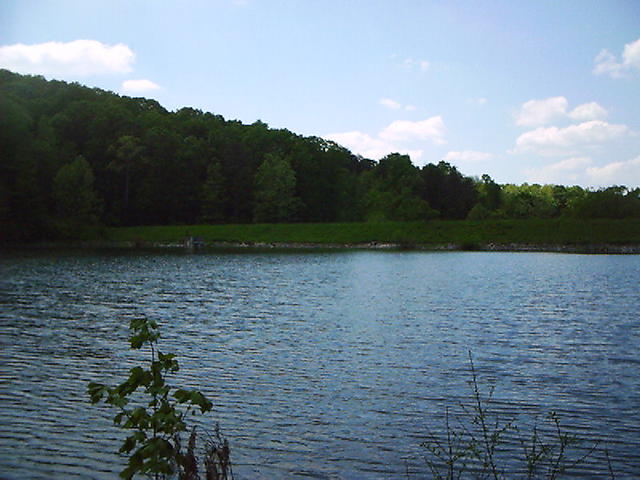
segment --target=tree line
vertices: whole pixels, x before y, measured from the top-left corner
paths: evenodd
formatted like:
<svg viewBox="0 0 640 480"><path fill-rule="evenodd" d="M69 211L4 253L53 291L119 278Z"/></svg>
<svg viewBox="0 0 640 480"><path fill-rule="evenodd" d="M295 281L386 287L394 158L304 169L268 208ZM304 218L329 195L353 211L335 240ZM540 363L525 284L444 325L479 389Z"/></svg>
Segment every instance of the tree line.
<svg viewBox="0 0 640 480"><path fill-rule="evenodd" d="M463 175L456 167L445 162L416 167L406 155L393 153L376 162L362 157L329 140L298 135L286 129L274 129L259 120L249 125L188 107L171 112L152 99L126 97L95 88L0 70L0 240L32 240L75 236L86 226L164 225L201 223L399 221L439 219L548 218L564 215L585 218L640 218L640 190L618 186L597 190L557 185L498 185L488 174L478 178Z"/></svg>

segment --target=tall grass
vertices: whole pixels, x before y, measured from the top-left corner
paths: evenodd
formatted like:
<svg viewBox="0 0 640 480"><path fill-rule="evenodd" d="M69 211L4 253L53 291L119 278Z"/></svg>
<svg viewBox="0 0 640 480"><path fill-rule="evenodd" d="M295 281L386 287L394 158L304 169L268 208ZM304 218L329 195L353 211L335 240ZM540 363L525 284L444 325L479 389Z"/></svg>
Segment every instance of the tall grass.
<svg viewBox="0 0 640 480"><path fill-rule="evenodd" d="M431 434L422 445L425 452L425 462L434 480L459 480L468 478L494 480L518 479L525 480L557 480L576 475L578 469L599 447L598 442L590 442L568 433L555 412L549 412L544 425L535 424L529 430L517 424L517 417L502 418L493 407L493 388L486 395L481 389L471 353L469 351L470 402L459 404L454 412L449 406L445 410L445 423L442 433ZM607 460L607 472L601 472L600 478L615 479L608 452L604 449ZM513 439L520 449L514 449Z"/></svg>
<svg viewBox="0 0 640 480"><path fill-rule="evenodd" d="M618 220L533 219L527 220L441 221L417 222L256 224L122 227L105 229L105 238L116 242L161 243L181 243L185 237L193 236L202 238L205 243L286 244L345 244L391 243L402 246L428 246L453 244L471 249L486 244L507 244L514 243L538 245L550 244L559 245L614 244L640 244L640 220Z"/></svg>

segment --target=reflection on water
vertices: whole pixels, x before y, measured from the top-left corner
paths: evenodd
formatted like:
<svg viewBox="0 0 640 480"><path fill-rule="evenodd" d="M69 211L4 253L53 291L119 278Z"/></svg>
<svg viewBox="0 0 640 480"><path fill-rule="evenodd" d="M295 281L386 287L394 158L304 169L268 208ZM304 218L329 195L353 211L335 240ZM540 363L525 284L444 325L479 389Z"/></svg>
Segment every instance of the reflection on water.
<svg viewBox="0 0 640 480"><path fill-rule="evenodd" d="M122 434L111 425L111 411L88 405L85 387L90 380L114 382L138 357L127 349L128 319L144 313L162 323L161 348L178 354L181 365L178 383L199 388L214 401L214 414L231 442L239 479L332 478L357 479L402 478L407 468L419 478L425 467L419 445L428 432L439 428L446 405L454 404L469 395L467 351L472 349L482 384L495 385L497 405L503 416L519 415L525 422L554 408L571 431L608 444L617 479L640 477L640 324L638 316L640 273L640 256L598 256L527 253L427 253L389 252L164 254L60 252L2 253L0 262L0 478L112 478L124 462L115 454ZM598 472L606 471L603 455L597 452L579 471L581 478L603 478Z"/></svg>

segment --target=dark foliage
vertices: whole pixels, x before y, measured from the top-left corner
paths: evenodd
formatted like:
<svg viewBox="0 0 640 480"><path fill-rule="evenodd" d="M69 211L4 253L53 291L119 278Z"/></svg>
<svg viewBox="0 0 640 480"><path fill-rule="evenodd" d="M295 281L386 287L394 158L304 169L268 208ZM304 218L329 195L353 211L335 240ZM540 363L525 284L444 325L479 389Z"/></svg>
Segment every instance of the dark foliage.
<svg viewBox="0 0 640 480"><path fill-rule="evenodd" d="M126 97L98 89L0 70L0 241L48 239L86 231L74 227L88 218L93 225L174 225L204 223L245 223L260 221L338 222L372 220L415 220L502 217L556 217L562 215L615 218L640 216L638 192L619 187L591 193L578 187L498 185L486 174L480 180L465 176L449 163L428 164L419 170L406 155L391 154L377 162L357 156L336 143L316 137L304 137L283 129L271 129L261 120L249 125L188 107L171 113L154 100ZM82 165L82 190L84 215L78 215L67 207L79 202L60 192L72 184L69 167L81 157L87 163ZM277 193L279 188L286 193L285 202ZM277 158L280 166L267 168Z"/></svg>

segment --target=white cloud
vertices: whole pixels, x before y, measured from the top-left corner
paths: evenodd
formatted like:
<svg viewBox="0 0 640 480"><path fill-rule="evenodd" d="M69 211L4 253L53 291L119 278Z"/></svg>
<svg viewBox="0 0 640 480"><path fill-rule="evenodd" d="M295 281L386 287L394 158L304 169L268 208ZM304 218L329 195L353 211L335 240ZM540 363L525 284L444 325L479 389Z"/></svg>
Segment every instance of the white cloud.
<svg viewBox="0 0 640 480"><path fill-rule="evenodd" d="M598 146L604 143L631 133L630 129L626 125L612 124L598 120L594 120L563 128L555 127L541 127L520 135L516 141L516 148L508 153L518 153L531 152L541 155L551 155L574 154L582 148Z"/></svg>
<svg viewBox="0 0 640 480"><path fill-rule="evenodd" d="M581 104L571 111L568 115L571 119L578 121L600 120L606 117L609 113L601 106L595 102L591 102L589 103Z"/></svg>
<svg viewBox="0 0 640 480"><path fill-rule="evenodd" d="M390 143L378 138L374 138L365 133L356 131L351 132L335 133L324 135L324 138L332 140L349 149L353 152L367 158L375 159L377 160L391 153L400 153L409 155L415 161L421 158L423 151L418 149L414 149L400 148Z"/></svg>
<svg viewBox="0 0 640 480"><path fill-rule="evenodd" d="M593 73L598 75L607 74L614 78L620 78L634 69L640 70L640 38L625 45L623 50L621 62L615 55L605 49L601 50L594 60L595 64Z"/></svg>
<svg viewBox="0 0 640 480"><path fill-rule="evenodd" d="M126 93L140 93L153 91L158 90L161 88L160 86L150 80L146 79L138 79L134 80L127 80L122 83L121 90Z"/></svg>
<svg viewBox="0 0 640 480"><path fill-rule="evenodd" d="M383 98L379 100L380 104L390 109L396 110L402 108L402 106L400 103L388 98Z"/></svg>
<svg viewBox="0 0 640 480"><path fill-rule="evenodd" d="M388 142L399 142L419 140L429 140L436 144L440 145L446 143L444 137L446 130L443 120L441 116L436 116L420 121L414 121L398 120L393 122L380 132L379 137Z"/></svg>
<svg viewBox="0 0 640 480"><path fill-rule="evenodd" d="M431 63L426 60L415 60L410 57L404 59L403 64L406 68L411 69L416 68L423 72L429 70Z"/></svg>
<svg viewBox="0 0 640 480"><path fill-rule="evenodd" d="M606 187L614 185L625 185L630 188L640 187L640 156L627 161L613 162L598 166L590 157L574 157L562 160L539 168L529 168L525 172L530 183L569 185L574 184L592 187Z"/></svg>
<svg viewBox="0 0 640 480"><path fill-rule="evenodd" d="M623 65L627 68L633 68L640 69L640 37L639 39L631 43L625 45L623 53Z"/></svg>
<svg viewBox="0 0 640 480"><path fill-rule="evenodd" d="M0 66L18 73L29 74L84 76L102 74L112 74L127 73L131 71L136 57L129 47L123 44L107 45L95 40L76 40L67 43L57 42L49 42L31 45L17 44L0 47Z"/></svg>
<svg viewBox="0 0 640 480"><path fill-rule="evenodd" d="M480 98L471 98L467 101L470 101L468 102L477 106L482 106L486 105L488 101L487 99L483 97L478 97Z"/></svg>
<svg viewBox="0 0 640 480"><path fill-rule="evenodd" d="M560 96L539 100L530 100L526 102L521 106L520 110L516 115L516 124L520 126L535 126L547 124L554 120L565 116L568 105L568 100L564 97Z"/></svg>
<svg viewBox="0 0 640 480"><path fill-rule="evenodd" d="M449 151L442 160L449 162L475 163L484 161L494 157L490 153L475 151L467 150L465 151Z"/></svg>
<svg viewBox="0 0 640 480"><path fill-rule="evenodd" d="M591 183L598 186L625 185L631 188L640 187L640 156L627 161L614 162L601 166L594 166L587 168L587 175Z"/></svg>
<svg viewBox="0 0 640 480"><path fill-rule="evenodd" d="M520 109L516 116L516 124L522 126L539 126L548 124L554 121L568 118L572 120L579 121L599 120L605 118L608 113L605 109L596 102L591 102L579 105L572 110L568 112L568 102L566 98L561 96L537 100L530 100L522 104Z"/></svg>
<svg viewBox="0 0 640 480"><path fill-rule="evenodd" d="M555 163L538 168L531 168L524 171L528 177L528 181L533 183L566 185L567 184L576 184L583 183L583 177L586 168L594 162L588 157L572 157Z"/></svg>
<svg viewBox="0 0 640 480"><path fill-rule="evenodd" d="M604 49L594 58L595 65L592 71L595 75L609 74L613 78L618 78L622 76L622 64L618 63L616 57L612 53L605 49Z"/></svg>
<svg viewBox="0 0 640 480"><path fill-rule="evenodd" d="M413 105L404 105L392 99L388 98L383 98L379 100L379 104L388 108L392 110L396 110L403 109L406 111L413 111L417 110L417 107Z"/></svg>
<svg viewBox="0 0 640 480"><path fill-rule="evenodd" d="M355 153L362 155L368 158L378 159L389 153L388 145L384 142L378 139L376 139L365 133L357 131L350 131L352 132L333 133L324 135L325 138L332 140L343 146L347 147Z"/></svg>
<svg viewBox="0 0 640 480"><path fill-rule="evenodd" d="M408 154L417 165L424 152L415 142L429 141L437 145L446 144L444 137L446 130L441 116L436 116L420 121L394 121L374 136L358 131L331 133L322 136L327 139L332 140L348 148L353 152L372 159L379 159L391 153Z"/></svg>

